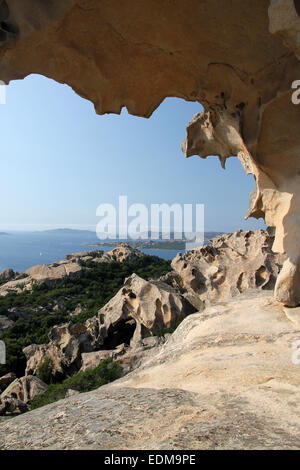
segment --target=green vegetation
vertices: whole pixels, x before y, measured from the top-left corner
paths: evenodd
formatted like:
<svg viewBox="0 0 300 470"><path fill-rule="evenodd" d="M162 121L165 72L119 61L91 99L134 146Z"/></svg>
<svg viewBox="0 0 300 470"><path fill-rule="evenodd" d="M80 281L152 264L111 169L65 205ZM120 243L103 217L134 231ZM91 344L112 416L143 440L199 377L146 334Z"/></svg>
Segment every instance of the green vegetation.
<svg viewBox="0 0 300 470"><path fill-rule="evenodd" d="M31 344L39 344L48 343L48 332L54 326L70 321L81 324L91 317L96 315L97 311L109 301L123 285L125 278L135 273L145 279L158 278L171 270L170 262L154 256L145 255L130 263L120 263L116 262L106 263L96 263L91 260L85 264L88 268L81 277L66 278L57 282L55 286L51 288L44 284L34 286L33 291L25 291L19 294L12 293L0 298L0 315L6 315L8 310L14 308L25 313L27 318L19 318L13 326L3 332L0 337L6 344L7 365L0 365L0 376L13 371L19 376L24 376L26 361L22 349ZM71 316L77 305L81 305L82 311L78 316Z"/></svg>
<svg viewBox="0 0 300 470"><path fill-rule="evenodd" d="M30 408L35 409L54 402L65 397L66 393L68 389L76 390L80 392L87 392L96 389L121 377L122 375L122 368L110 358L109 358L102 361L96 368L76 373L71 377L65 380L60 384L50 384L45 392L33 398L31 402Z"/></svg>
<svg viewBox="0 0 300 470"><path fill-rule="evenodd" d="M156 333L156 336L161 337L165 335L166 334L170 334L174 333L175 329L176 328L166 328L161 330Z"/></svg>
<svg viewBox="0 0 300 470"><path fill-rule="evenodd" d="M46 384L50 384L52 380L53 361L48 357L46 357L43 363L38 367L36 372L36 376Z"/></svg>

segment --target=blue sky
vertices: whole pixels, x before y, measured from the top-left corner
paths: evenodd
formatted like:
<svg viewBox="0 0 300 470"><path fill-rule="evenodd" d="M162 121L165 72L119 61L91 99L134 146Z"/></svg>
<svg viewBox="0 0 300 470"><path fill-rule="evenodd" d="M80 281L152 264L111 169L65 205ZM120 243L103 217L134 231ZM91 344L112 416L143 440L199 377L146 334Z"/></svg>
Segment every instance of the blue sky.
<svg viewBox="0 0 300 470"><path fill-rule="evenodd" d="M1 133L1 211L0 230L31 230L61 227L86 228L93 230L99 220L96 216L96 209L100 203L117 204L119 195L127 195L129 204L139 202L148 206L152 203L205 203L205 230L230 231L240 228L257 228L264 227L263 221L249 220L244 222L250 192L254 186L253 177L245 174L237 158L227 159L227 170L223 171L217 158L213 157L203 160L198 157L184 158L179 145L185 137L185 128L195 113L201 111L200 103L189 103L179 99L167 98L149 119L132 117L124 109L121 116L113 115L97 116L91 103L77 96L71 88L40 76L32 75L24 80L12 82L6 89L6 105L0 105Z"/></svg>

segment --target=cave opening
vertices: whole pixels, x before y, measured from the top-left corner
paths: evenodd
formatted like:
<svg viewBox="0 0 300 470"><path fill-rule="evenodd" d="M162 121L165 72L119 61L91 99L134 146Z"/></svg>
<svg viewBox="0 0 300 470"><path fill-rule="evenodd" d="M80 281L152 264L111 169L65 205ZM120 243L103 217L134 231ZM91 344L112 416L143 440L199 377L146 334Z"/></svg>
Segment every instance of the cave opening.
<svg viewBox="0 0 300 470"><path fill-rule="evenodd" d="M132 338L134 334L136 326L136 323L134 319L122 319L117 323L109 328L107 335L102 346L103 350L110 350L114 349L119 345L124 343L128 347Z"/></svg>

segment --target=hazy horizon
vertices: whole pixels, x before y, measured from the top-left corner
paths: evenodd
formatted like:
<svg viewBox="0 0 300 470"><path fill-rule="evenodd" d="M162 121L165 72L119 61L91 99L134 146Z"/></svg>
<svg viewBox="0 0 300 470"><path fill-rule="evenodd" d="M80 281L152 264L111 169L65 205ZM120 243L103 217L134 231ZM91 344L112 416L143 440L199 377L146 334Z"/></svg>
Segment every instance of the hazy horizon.
<svg viewBox="0 0 300 470"><path fill-rule="evenodd" d="M186 134L186 126L196 113L202 110L201 104L174 98L165 99L149 119L140 118L129 115L125 109L118 115L96 115L92 104L75 94L70 87L38 75L32 75L21 81L13 81L6 88L6 104L0 106L0 115L2 119L2 153L7 156L3 160L0 178L3 197L1 207L0 230L34 231L54 228L95 229L99 219L96 215L98 204L107 203L116 205L120 195L128 195L128 204L141 203L148 207L152 204L205 204L205 230L231 232L237 229L264 228L264 221L242 220L247 211L249 194L254 186L253 176L247 176L237 158L228 158L226 172L222 169L217 157L203 160L196 156L188 159L184 158L180 146Z"/></svg>

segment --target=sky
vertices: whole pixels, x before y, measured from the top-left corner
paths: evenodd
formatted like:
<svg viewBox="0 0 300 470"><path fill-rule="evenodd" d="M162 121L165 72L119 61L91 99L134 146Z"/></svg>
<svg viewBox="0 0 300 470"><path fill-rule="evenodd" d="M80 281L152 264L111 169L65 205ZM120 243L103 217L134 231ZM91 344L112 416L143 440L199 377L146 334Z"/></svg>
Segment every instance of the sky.
<svg viewBox="0 0 300 470"><path fill-rule="evenodd" d="M39 230L63 227L94 230L99 219L96 215L97 206L104 203L114 204L118 209L118 198L122 195L128 196L128 204L139 203L147 205L150 209L150 204L205 204L205 231L233 231L237 229L262 228L265 223L254 219L244 220L250 193L254 186L253 177L245 174L237 158L229 158L224 172L217 157L210 157L205 160L198 157L184 158L180 146L185 137L187 125L194 115L202 110L200 104L167 97L149 119L131 116L124 109L120 115L97 116L93 104L77 95L70 87L37 75L32 75L21 81L13 81L6 89L6 104L0 104L1 140L1 209L0 230Z"/></svg>

